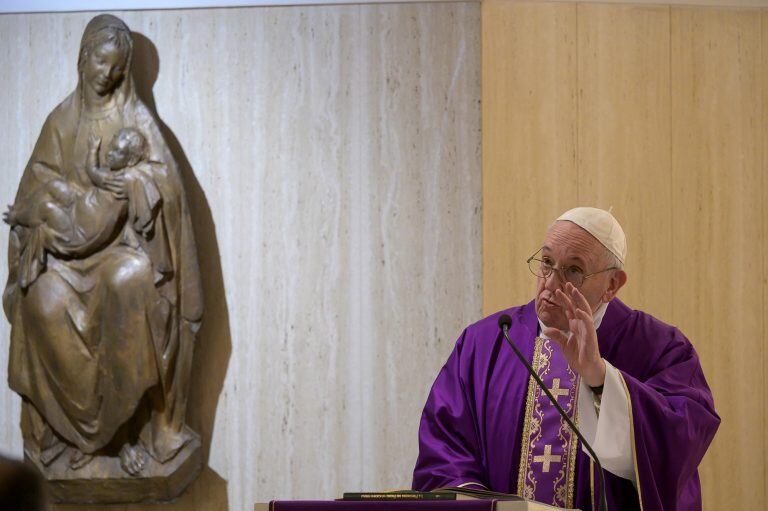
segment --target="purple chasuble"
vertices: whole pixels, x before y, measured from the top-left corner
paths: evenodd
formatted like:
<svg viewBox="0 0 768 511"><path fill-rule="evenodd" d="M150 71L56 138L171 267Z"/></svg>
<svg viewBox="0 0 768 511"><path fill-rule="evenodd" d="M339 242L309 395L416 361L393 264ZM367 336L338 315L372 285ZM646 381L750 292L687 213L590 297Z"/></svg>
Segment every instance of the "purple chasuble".
<svg viewBox="0 0 768 511"><path fill-rule="evenodd" d="M424 409L419 429L419 454L414 472L413 489L426 490L475 482L497 492L527 493L527 467L533 467L539 482L544 474L545 459L549 459L549 492L557 499L558 486L573 492L571 506L587 511L595 508L597 485L591 461L578 444L575 451L573 483L554 483L562 466L567 464L565 442L558 448L551 441L548 458L546 447L531 436L531 414L526 414L529 394L529 375L499 334L497 323L499 314L508 313L512 319L510 337L529 361L534 362L538 323L533 301L525 305L496 313L470 326L464 331L433 385ZM629 397L637 489L627 480L606 472L608 504L610 510L684 511L701 509L701 492L697 468L718 427L720 420L694 348L680 331L642 312L630 309L617 298L610 302L597 333L601 355L619 370ZM550 494L538 493L542 483L538 482L533 497L546 502ZM550 375L543 380L552 390L555 376ZM559 389L568 384L560 371ZM544 428L558 427L556 423L541 421ZM559 353L559 347L551 342L552 353ZM541 409L546 410L543 400L535 399ZM561 407L571 398L559 397ZM561 466L553 461L560 454Z"/></svg>

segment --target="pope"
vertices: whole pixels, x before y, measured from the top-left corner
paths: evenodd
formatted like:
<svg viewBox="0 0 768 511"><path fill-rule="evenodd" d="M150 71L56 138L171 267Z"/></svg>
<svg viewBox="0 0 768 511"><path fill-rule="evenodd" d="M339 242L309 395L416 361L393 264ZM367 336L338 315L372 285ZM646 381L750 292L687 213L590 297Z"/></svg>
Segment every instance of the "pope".
<svg viewBox="0 0 768 511"><path fill-rule="evenodd" d="M419 427L419 453L414 472L413 489L428 490L450 486L466 486L510 493L563 508L596 509L599 493L595 464L500 335L498 316L508 314L512 319L509 334L563 408L576 422L606 471L606 493L610 510L681 511L702 509L698 467L720 424L696 351L681 331L643 312L632 309L615 297L628 278L624 266L627 248L624 230L608 211L581 206L564 213L549 227L541 247L526 261L537 280L535 299L524 305L500 311L466 328L436 379L426 402Z"/></svg>

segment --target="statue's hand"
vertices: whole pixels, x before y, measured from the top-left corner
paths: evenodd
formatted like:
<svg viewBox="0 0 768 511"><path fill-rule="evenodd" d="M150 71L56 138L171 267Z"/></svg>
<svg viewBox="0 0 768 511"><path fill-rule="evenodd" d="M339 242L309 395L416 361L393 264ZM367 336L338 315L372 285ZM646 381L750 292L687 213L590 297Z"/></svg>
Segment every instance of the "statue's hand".
<svg viewBox="0 0 768 511"><path fill-rule="evenodd" d="M116 172L107 171L102 188L111 192L116 199L122 200L127 199L127 192L126 190L127 186L125 172L121 170Z"/></svg>
<svg viewBox="0 0 768 511"><path fill-rule="evenodd" d="M12 227L19 224L18 223L17 213L14 208L13 205L9 204L7 211L3 213L3 221L7 224Z"/></svg>
<svg viewBox="0 0 768 511"><path fill-rule="evenodd" d="M90 154L98 154L100 147L101 142L101 138L93 133L89 135L88 142L88 149Z"/></svg>
<svg viewBox="0 0 768 511"><path fill-rule="evenodd" d="M110 172L107 168L91 167L88 173L91 180L95 186L99 188L106 189L106 183L109 177Z"/></svg>
<svg viewBox="0 0 768 511"><path fill-rule="evenodd" d="M90 134L88 140L88 150L86 164L87 169L90 173L94 171L98 168L99 164L99 153L101 142L101 138L94 134Z"/></svg>
<svg viewBox="0 0 768 511"><path fill-rule="evenodd" d="M92 168L90 174L90 176L93 183L97 187L111 192L116 199L127 199L125 176L123 171L114 172L106 168Z"/></svg>
<svg viewBox="0 0 768 511"><path fill-rule="evenodd" d="M54 254L60 257L73 257L78 255L77 248L71 244L71 240L67 237L51 229L45 229L46 236L45 247Z"/></svg>

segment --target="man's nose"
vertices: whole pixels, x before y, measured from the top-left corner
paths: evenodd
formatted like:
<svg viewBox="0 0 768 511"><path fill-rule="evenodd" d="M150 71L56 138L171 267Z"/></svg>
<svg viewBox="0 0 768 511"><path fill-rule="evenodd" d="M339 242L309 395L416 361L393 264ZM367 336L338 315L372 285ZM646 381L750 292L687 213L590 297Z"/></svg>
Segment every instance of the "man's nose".
<svg viewBox="0 0 768 511"><path fill-rule="evenodd" d="M545 281L545 288L549 290L554 291L562 288L562 284L559 273L560 274L559 270L553 269L550 274L546 277L544 277Z"/></svg>

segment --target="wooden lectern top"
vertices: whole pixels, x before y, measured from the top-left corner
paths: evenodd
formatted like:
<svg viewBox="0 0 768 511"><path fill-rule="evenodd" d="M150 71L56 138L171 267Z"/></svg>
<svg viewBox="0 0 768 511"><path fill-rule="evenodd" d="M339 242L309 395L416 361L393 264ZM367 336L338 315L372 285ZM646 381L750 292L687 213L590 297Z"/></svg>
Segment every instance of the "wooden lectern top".
<svg viewBox="0 0 768 511"><path fill-rule="evenodd" d="M435 511L439 510L454 511L579 511L577 510L568 510L533 501L510 501L470 499L472 500L409 501L273 501L269 503L258 503L254 505L254 511L394 511Z"/></svg>

